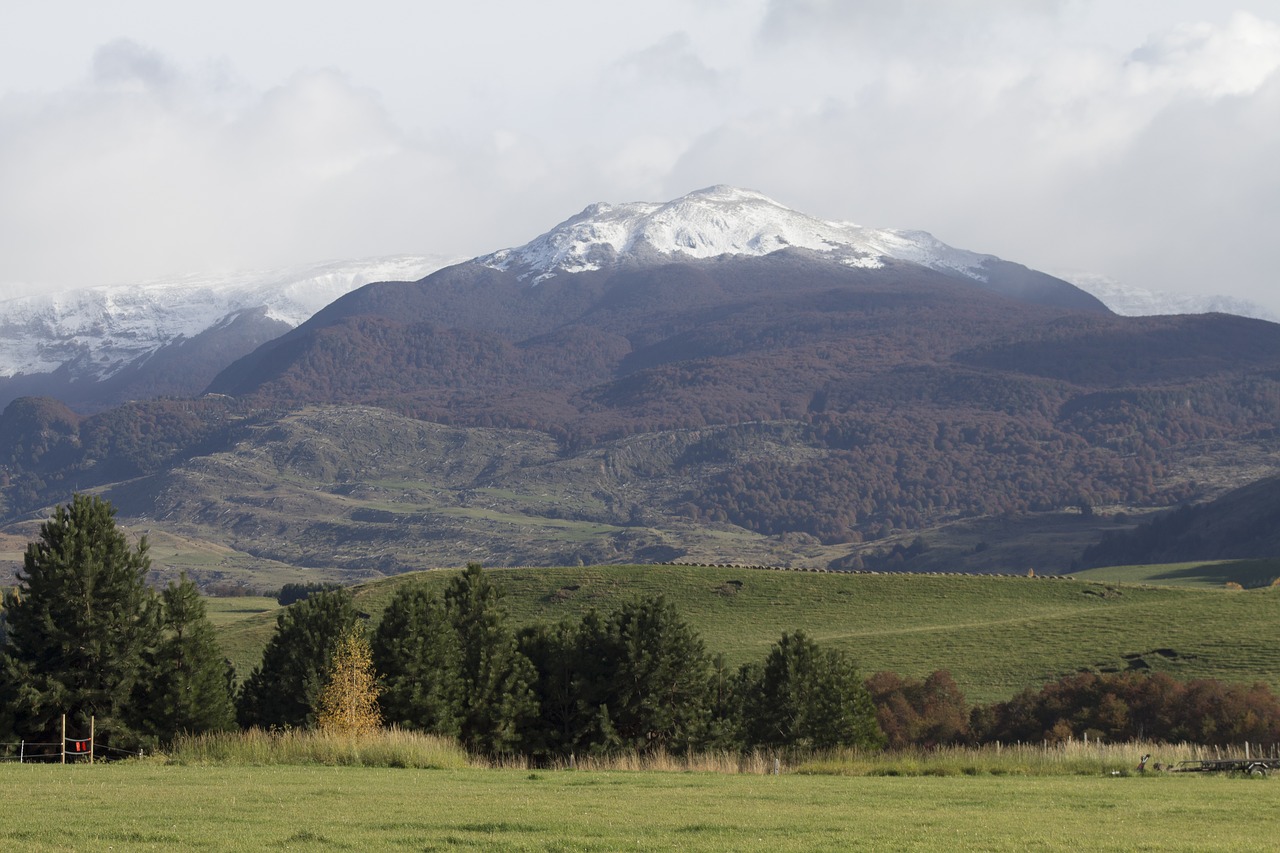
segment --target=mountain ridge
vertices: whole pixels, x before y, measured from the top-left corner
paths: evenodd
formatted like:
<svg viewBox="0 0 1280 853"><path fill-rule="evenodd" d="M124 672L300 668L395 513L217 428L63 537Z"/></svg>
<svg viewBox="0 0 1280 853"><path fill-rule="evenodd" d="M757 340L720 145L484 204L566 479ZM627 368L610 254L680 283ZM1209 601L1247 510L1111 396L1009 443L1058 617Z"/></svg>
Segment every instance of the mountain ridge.
<svg viewBox="0 0 1280 853"><path fill-rule="evenodd" d="M847 267L871 270L882 269L887 261L905 262L970 280L1007 295L1024 296L1033 290L1055 289L1055 300L1067 307L1107 311L1100 301L1069 284L996 257L951 247L924 231L869 228L847 222L821 220L793 210L756 191L717 184L664 203L593 204L528 243L478 257L473 262L504 271L515 271L520 280L536 285L556 275L600 271L611 267L731 257L760 257L784 250L806 250L826 256ZM1038 277L1035 289L1025 279Z"/></svg>
<svg viewBox="0 0 1280 853"><path fill-rule="evenodd" d="M96 286L77 290L0 300L0 404L25 394L51 394L87 411L136 397L196 393L224 366L236 357L300 324L342 296L374 281L413 281L460 260L428 256L390 256L230 274L199 274L129 285ZM759 257L774 251L803 249L832 257L852 267L883 269L886 262L905 261L972 281L1015 298L1055 291L1062 307L1108 309L1126 315L1225 312L1271 320L1278 318L1253 304L1225 298L1153 293L1123 286L1101 276L1076 273L1059 279L986 254L950 247L924 231L867 228L847 222L822 220L802 214L754 191L717 184L667 202L595 203L524 245L493 252L470 261L502 271L515 271L521 281L535 283L556 275L598 271L608 266L726 257ZM204 354L197 360L179 349L202 335ZM178 377L199 361L198 377L184 383ZM235 322L235 335L219 334ZM1076 288L1063 289L1063 279Z"/></svg>
<svg viewBox="0 0 1280 853"><path fill-rule="evenodd" d="M396 256L224 274L198 274L127 285L105 285L0 300L0 405L30 392L52 393L91 408L119 402L132 396L199 392L223 365L300 323L344 293L375 280L419 278L447 264L447 259L423 256ZM203 351L197 378L183 382L178 376L194 366L180 349L196 340ZM171 377L163 383L147 382L146 377L160 371ZM160 366L172 356L178 356L174 365Z"/></svg>
<svg viewBox="0 0 1280 853"><path fill-rule="evenodd" d="M664 206L647 205L622 211L611 229L592 229L604 206L571 220L590 240L555 239L558 226L527 245L564 249L572 270L492 262L492 255L451 265L413 282L375 282L353 290L219 372L202 398L142 400L80 418L51 403L13 404L0 415L0 494L9 520L60 499L67 488L101 488L139 524L182 541L208 540L236 552L218 559L251 566L257 560L354 578L476 558L494 565L689 559L840 568L952 564L976 570L1008 570L1008 561L1065 571L1112 511L1135 515L1212 495L1276 465L1275 424L1280 421L1280 325L1225 315L1122 318L1068 282L1008 262L982 259L981 278L849 247L756 244L752 251L696 257L631 237ZM794 214L751 193L714 191L680 202ZM711 215L703 247L733 245L747 230ZM1033 536L1024 517L1053 517Z"/></svg>

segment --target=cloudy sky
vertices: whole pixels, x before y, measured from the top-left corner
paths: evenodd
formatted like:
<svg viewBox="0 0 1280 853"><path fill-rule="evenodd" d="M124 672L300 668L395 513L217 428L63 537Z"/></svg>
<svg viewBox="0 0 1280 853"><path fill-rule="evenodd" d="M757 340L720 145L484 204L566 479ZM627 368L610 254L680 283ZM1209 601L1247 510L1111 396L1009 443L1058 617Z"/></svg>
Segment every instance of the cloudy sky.
<svg viewBox="0 0 1280 853"><path fill-rule="evenodd" d="M431 2L273 0L59 2L8 4L0 36L0 293L389 254L469 256L525 242L594 201L662 201L717 182L754 188L803 213L873 226L925 229L951 244L1056 272L1090 272L1149 289L1238 295L1280 311L1276 258L1280 245L1280 0L660 0L623 4L583 0Z"/></svg>

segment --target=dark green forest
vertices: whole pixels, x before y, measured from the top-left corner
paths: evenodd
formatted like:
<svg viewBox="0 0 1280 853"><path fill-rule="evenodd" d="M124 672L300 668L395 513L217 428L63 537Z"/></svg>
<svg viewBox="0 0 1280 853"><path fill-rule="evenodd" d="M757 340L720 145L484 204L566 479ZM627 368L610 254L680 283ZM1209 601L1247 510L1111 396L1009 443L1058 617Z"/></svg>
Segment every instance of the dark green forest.
<svg viewBox="0 0 1280 853"><path fill-rule="evenodd" d="M368 625L346 589L314 588L281 612L261 660L239 688L219 653L197 592L186 580L155 593L143 583L149 559L145 539L131 545L114 524L114 509L102 499L78 495L42 525L40 539L29 546L19 586L5 595L0 664L0 750L53 748L64 713L74 737L83 737L92 721L98 746L111 758L163 747L179 734L247 727L281 729L313 727L335 649L353 631L368 634L383 721L389 725L456 738L476 755L524 755L536 761L622 753L908 747L1099 738L1227 744L1280 739L1280 701L1268 688L1131 671L1072 675L991 705L971 706L945 670L918 681L887 672L864 674L845 653L822 647L800 630L784 632L761 659L730 669L661 595L559 622L511 629L499 592L478 563L453 578L441 595L414 583L400 586L376 625Z"/></svg>

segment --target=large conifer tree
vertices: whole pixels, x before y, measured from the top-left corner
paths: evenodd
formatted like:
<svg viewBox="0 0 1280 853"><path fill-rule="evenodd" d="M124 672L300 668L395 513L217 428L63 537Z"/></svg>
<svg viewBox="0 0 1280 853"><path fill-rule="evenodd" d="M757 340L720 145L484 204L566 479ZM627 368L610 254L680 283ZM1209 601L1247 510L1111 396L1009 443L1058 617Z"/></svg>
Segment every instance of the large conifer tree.
<svg viewBox="0 0 1280 853"><path fill-rule="evenodd" d="M241 725L267 728L310 727L315 724L318 707L317 700L325 682L328 666L342 638L359 623L350 592L344 589L317 593L288 607L277 618L277 630L264 650L262 663L254 669L243 685L237 708L237 716Z"/></svg>
<svg viewBox="0 0 1280 853"><path fill-rule="evenodd" d="M445 609L457 634L461 652L459 673L464 697L460 734L464 744L470 749L487 754L509 753L519 749L523 730L538 716L538 705L532 686L537 676L532 664L519 650L515 636L507 626L499 594L478 563L470 563L466 570L452 581L445 595Z"/></svg>
<svg viewBox="0 0 1280 853"><path fill-rule="evenodd" d="M143 583L149 566L145 536L134 546L116 525L113 506L96 496L75 495L69 504L57 507L52 517L40 527L39 540L28 544L18 587L5 596L7 641L0 655L3 687L11 728L26 740L52 743L60 737L62 713L67 715L69 737L83 737L89 734L90 717L95 718L97 742L102 747L133 749L141 739L131 724L131 699L143 673L143 655L158 641L159 609L155 595Z"/></svg>
<svg viewBox="0 0 1280 853"><path fill-rule="evenodd" d="M821 648L801 631L785 635L773 646L762 668L747 669L759 679L744 692L744 709L748 740L755 745L778 747L794 746L822 749L844 746L883 747L884 737L878 725L871 697L852 660L838 650Z"/></svg>
<svg viewBox="0 0 1280 853"><path fill-rule="evenodd" d="M702 735L706 724L709 660L702 641L668 601L661 597L625 604L610 615L599 653L608 668L602 699L620 744L638 750L654 749L689 750Z"/></svg>
<svg viewBox="0 0 1280 853"><path fill-rule="evenodd" d="M608 664L600 655L604 633L603 618L593 608L580 620L565 619L555 625L535 624L524 628L518 637L522 653L531 661L538 675L534 687L541 713L524 732L523 749L529 754L540 757L555 755L565 756L590 750L599 741L598 720L606 686Z"/></svg>
<svg viewBox="0 0 1280 853"><path fill-rule="evenodd" d="M380 702L384 720L389 724L446 736L459 736L465 696L460 673L461 649L457 634L439 597L419 586L400 588L386 609L371 642L373 666L382 679Z"/></svg>
<svg viewBox="0 0 1280 853"><path fill-rule="evenodd" d="M521 647L538 671L536 690L542 711L540 720L528 730L527 748L534 754L566 754L582 751L605 753L621 750L686 750L703 742L708 729L708 659L701 640L662 596L623 605L606 617L591 609L578 624L567 620L553 627L533 626L521 632Z"/></svg>
<svg viewBox="0 0 1280 853"><path fill-rule="evenodd" d="M213 628L206 616L205 606L194 584L184 576L178 583L172 583L161 593L162 615L161 623L162 635L157 645L144 655L144 676L135 692L134 713L137 717L137 728L163 744L178 734L230 729L236 725L229 680L229 667L215 639Z"/></svg>

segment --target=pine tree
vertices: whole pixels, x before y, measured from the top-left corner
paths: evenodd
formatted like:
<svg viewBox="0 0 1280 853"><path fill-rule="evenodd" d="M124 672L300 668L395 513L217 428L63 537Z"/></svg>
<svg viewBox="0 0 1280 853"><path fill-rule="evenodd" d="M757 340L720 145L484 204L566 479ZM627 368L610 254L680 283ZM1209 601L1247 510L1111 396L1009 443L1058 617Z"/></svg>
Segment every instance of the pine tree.
<svg viewBox="0 0 1280 853"><path fill-rule="evenodd" d="M7 615L4 609L0 607L0 744L12 744L19 735L16 718L18 685L15 680L18 674L16 662L10 659L7 649ZM10 746L0 746L0 756L12 751Z"/></svg>
<svg viewBox="0 0 1280 853"><path fill-rule="evenodd" d="M708 730L708 659L699 636L681 619L673 606L660 597L624 605L605 617L591 609L579 623L564 622L552 628L538 625L521 632L521 647L537 670L536 691L541 709L540 719L529 729L528 748L537 754L606 753L619 750L688 749L704 741Z"/></svg>
<svg viewBox="0 0 1280 853"><path fill-rule="evenodd" d="M587 662L581 654L584 632L583 623L565 619L555 625L537 624L522 629L518 637L519 649L529 659L537 674L534 690L540 712L523 733L522 751L536 757L567 756L577 751L586 743L596 715L593 711L597 704L584 694L603 679L586 678ZM589 611L586 618L597 619L595 611Z"/></svg>
<svg viewBox="0 0 1280 853"><path fill-rule="evenodd" d="M137 728L165 744L178 734L228 730L236 726L232 695L228 689L228 665L217 644L213 629L206 616L205 606L194 584L184 575L178 583L171 583L161 594L163 634L156 648L145 654L144 677L135 690L134 712Z"/></svg>
<svg viewBox="0 0 1280 853"><path fill-rule="evenodd" d="M145 536L133 547L115 523L115 512L110 503L95 496L75 495L70 504L57 507L52 517L41 526L38 541L28 544L18 587L4 597L8 637L0 661L12 728L30 740L54 741L60 736L62 714L67 714L68 732L74 736L88 735L90 717L94 718L99 745L130 749L139 745L139 734L129 725L131 700L143 669L143 654L158 641L159 609L155 596L143 583L149 566Z"/></svg>
<svg viewBox="0 0 1280 853"><path fill-rule="evenodd" d="M464 696L460 670L461 650L458 637L439 597L420 587L402 587L392 599L382 616L371 643L372 661L382 680L380 703L384 719L392 725L454 737L460 733Z"/></svg>
<svg viewBox="0 0 1280 853"><path fill-rule="evenodd" d="M317 727L328 733L350 736L369 734L379 729L382 723L378 702L378 687L369 644L362 630L357 627L350 630L340 641L327 668L325 684L318 697Z"/></svg>
<svg viewBox="0 0 1280 853"><path fill-rule="evenodd" d="M735 670L731 668L722 654L716 654L712 660L707 686L708 719L701 743L704 748L714 750L737 750L744 744L744 704L746 693L758 680L756 670L758 665L747 665Z"/></svg>
<svg viewBox="0 0 1280 853"><path fill-rule="evenodd" d="M603 700L609 711L609 719L620 742L631 749L689 749L704 732L707 720L707 688L710 662L701 639L679 616L674 606L661 597L623 605L609 617L600 654L608 669Z"/></svg>
<svg viewBox="0 0 1280 853"><path fill-rule="evenodd" d="M837 650L822 649L802 632L784 635L772 648L762 668L755 670L758 680L745 692L744 709L748 739L754 746L797 746L820 749L844 746L881 747L884 743L870 695L851 660Z"/></svg>
<svg viewBox="0 0 1280 853"><path fill-rule="evenodd" d="M536 717L538 709L532 686L537 676L529 660L519 651L515 637L507 627L499 594L478 563L472 563L450 584L445 596L445 607L460 643L460 677L464 698L460 735L464 744L470 749L487 754L511 753L520 745L523 731Z"/></svg>
<svg viewBox="0 0 1280 853"><path fill-rule="evenodd" d="M306 728L314 725L318 697L324 682L325 671L342 637L357 625L358 618L349 592L345 589L317 593L287 608L277 618L276 631L264 650L262 662L246 680L237 704L237 717L240 725L268 728Z"/></svg>

